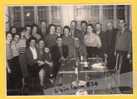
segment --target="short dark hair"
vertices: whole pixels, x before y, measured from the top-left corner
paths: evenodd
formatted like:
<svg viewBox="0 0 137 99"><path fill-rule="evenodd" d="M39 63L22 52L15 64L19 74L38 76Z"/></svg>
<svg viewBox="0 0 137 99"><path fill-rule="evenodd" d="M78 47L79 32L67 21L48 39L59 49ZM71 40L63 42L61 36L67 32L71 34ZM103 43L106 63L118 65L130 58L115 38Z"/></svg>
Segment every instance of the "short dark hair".
<svg viewBox="0 0 137 99"><path fill-rule="evenodd" d="M58 36L57 35L56 40L60 38L62 39L62 37Z"/></svg>
<svg viewBox="0 0 137 99"><path fill-rule="evenodd" d="M98 22L94 25L100 24L98 25L102 26L102 24Z"/></svg>
<svg viewBox="0 0 137 99"><path fill-rule="evenodd" d="M16 33L13 35L13 39L17 34L20 38L20 34Z"/></svg>
<svg viewBox="0 0 137 99"><path fill-rule="evenodd" d="M12 38L13 37L12 33L8 32L6 32L6 37L7 39L7 35L10 34L11 34Z"/></svg>
<svg viewBox="0 0 137 99"><path fill-rule="evenodd" d="M29 47L30 46L30 42L33 40L35 40L35 42L37 42L36 38L32 37L30 37L27 41L27 46Z"/></svg>
<svg viewBox="0 0 137 99"><path fill-rule="evenodd" d="M25 28L30 27L31 29L31 25L26 25Z"/></svg>
<svg viewBox="0 0 137 99"><path fill-rule="evenodd" d="M17 27L15 26L11 26L10 29L10 33L12 29L15 28L17 31Z"/></svg>
<svg viewBox="0 0 137 99"><path fill-rule="evenodd" d="M55 27L55 31L56 29L56 25L54 24L50 24L48 27L48 34L50 31L50 29L52 26Z"/></svg>
<svg viewBox="0 0 137 99"><path fill-rule="evenodd" d="M87 26L88 23L86 22L88 21L82 20L80 24L82 25L84 22Z"/></svg>
<svg viewBox="0 0 137 99"><path fill-rule="evenodd" d="M64 34L64 30L67 29L68 29L70 33L70 27L68 26L64 26L63 31Z"/></svg>
<svg viewBox="0 0 137 99"><path fill-rule="evenodd" d="M72 20L71 23L71 25L73 21L77 26L77 21L76 20Z"/></svg>
<svg viewBox="0 0 137 99"><path fill-rule="evenodd" d="M88 24L87 27L89 26L93 28L93 32L95 33L95 29L93 24Z"/></svg>
<svg viewBox="0 0 137 99"><path fill-rule="evenodd" d="M44 39L39 39L38 42L43 41L44 41L45 44L45 42Z"/></svg>

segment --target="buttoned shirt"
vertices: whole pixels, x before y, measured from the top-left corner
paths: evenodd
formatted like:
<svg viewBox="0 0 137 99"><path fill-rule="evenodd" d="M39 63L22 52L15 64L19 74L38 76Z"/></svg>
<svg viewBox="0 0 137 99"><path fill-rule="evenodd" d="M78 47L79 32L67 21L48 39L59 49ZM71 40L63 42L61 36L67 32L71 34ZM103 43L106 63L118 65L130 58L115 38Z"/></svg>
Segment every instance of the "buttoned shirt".
<svg viewBox="0 0 137 99"><path fill-rule="evenodd" d="M32 51L33 58L34 60L38 58L37 52L36 48L34 48L30 47L31 53Z"/></svg>

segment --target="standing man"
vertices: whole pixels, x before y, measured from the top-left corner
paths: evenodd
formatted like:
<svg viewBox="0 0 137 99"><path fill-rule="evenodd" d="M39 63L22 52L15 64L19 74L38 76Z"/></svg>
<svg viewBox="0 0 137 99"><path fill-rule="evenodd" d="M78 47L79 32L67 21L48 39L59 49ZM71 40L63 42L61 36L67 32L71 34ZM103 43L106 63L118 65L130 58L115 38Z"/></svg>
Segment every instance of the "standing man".
<svg viewBox="0 0 137 99"><path fill-rule="evenodd" d="M105 58L104 51L105 46L106 42L106 37L104 36L106 36L104 32L102 30L102 24L98 23L96 23L95 28L96 33L99 37L101 41L102 46L98 49L98 53L101 58Z"/></svg>
<svg viewBox="0 0 137 99"><path fill-rule="evenodd" d="M41 21L40 27L41 33L41 34L43 37L44 39L47 33L47 23L45 21Z"/></svg>
<svg viewBox="0 0 137 99"><path fill-rule="evenodd" d="M112 23L110 22L108 22L107 25L107 30L105 32L106 37L105 35L106 38L105 39L106 43L105 41L104 53L106 57L107 55L107 65L109 69L113 69L115 65L114 66L115 62L115 55L114 54L115 50L115 46L116 36L117 30L115 29L114 28Z"/></svg>
<svg viewBox="0 0 137 99"><path fill-rule="evenodd" d="M83 41L83 36L80 30L77 29L77 21L73 20L72 19L70 26L70 32L72 37L75 38L76 37L80 39L80 41Z"/></svg>
<svg viewBox="0 0 137 99"><path fill-rule="evenodd" d="M81 31L84 36L86 33L87 25L88 25L87 21L83 20L82 22L81 20Z"/></svg>
<svg viewBox="0 0 137 99"><path fill-rule="evenodd" d="M25 52L25 57L27 61L26 60L27 64L28 72L29 73L28 80L28 84L29 94L34 95L41 94L41 90L42 91L40 87L39 74L40 67L38 65L38 55L36 47L36 39L34 38L30 38L28 42L29 43L28 47Z"/></svg>
<svg viewBox="0 0 137 99"><path fill-rule="evenodd" d="M116 69L119 73L124 69L128 68L124 66L127 66L128 65L129 68L129 64L128 64L124 64L127 63L127 60L130 59L131 53L131 31L129 30L127 25L124 20L120 20L119 23L119 30L116 37L116 42L115 46L116 54Z"/></svg>
<svg viewBox="0 0 137 99"><path fill-rule="evenodd" d="M54 45L51 49L51 53L53 61L54 66L53 69L53 74L56 79L56 77L58 72L60 68L61 64L68 56L68 47L65 45L63 45L63 41L61 37L57 37L56 40L56 45Z"/></svg>

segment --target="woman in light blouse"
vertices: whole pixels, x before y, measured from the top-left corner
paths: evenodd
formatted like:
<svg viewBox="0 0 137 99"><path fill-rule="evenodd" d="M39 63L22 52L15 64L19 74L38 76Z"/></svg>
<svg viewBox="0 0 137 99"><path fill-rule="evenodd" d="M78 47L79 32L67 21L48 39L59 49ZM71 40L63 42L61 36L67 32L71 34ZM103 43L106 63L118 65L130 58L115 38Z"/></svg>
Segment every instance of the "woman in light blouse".
<svg viewBox="0 0 137 99"><path fill-rule="evenodd" d="M9 42L12 42L8 44L10 44L9 49L10 47L9 51L10 51L8 54L12 55L10 63L11 65L10 64L11 74L11 82L9 82L13 85L11 85L13 90L17 90L12 93L17 95L20 94L22 83L22 75L20 67L19 58L19 52L18 47L19 49L18 43L20 36L17 34L15 34L12 41ZM10 34L7 35L7 39L7 41L9 37L8 36L10 36Z"/></svg>
<svg viewBox="0 0 137 99"><path fill-rule="evenodd" d="M7 33L6 38L6 56L7 60L6 64L7 72L7 84L8 94L10 94L10 91L9 90L13 89L12 84L12 77L13 79L12 74L12 57L13 59L11 48L12 34L11 33Z"/></svg>
<svg viewBox="0 0 137 99"><path fill-rule="evenodd" d="M92 24L89 24L87 27L87 32L85 36L84 37L84 42L87 48L88 57L96 57L98 54L98 48L100 48L102 46L101 41L99 36L95 33L94 28Z"/></svg>

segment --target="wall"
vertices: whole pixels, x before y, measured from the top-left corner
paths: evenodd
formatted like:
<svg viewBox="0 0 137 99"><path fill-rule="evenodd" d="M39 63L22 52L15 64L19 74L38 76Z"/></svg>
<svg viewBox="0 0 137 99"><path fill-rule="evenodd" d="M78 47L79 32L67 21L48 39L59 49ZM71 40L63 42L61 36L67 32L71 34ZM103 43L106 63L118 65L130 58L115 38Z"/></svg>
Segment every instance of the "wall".
<svg viewBox="0 0 137 99"><path fill-rule="evenodd" d="M52 23L64 26L65 25L69 25L71 20L75 19L76 20L80 23L81 20L86 20L90 23L94 23L98 22L103 24L103 30L105 30L105 25L108 21L112 21L114 23L114 27L117 27L118 19L122 19L124 18L131 28L130 21L130 7L125 5L126 6L120 5L103 5L105 6L99 5L68 5L63 6L24 6L8 7L10 23L10 26L16 25L14 26L20 27L29 24L34 24L32 23L39 24L40 24L41 21L46 21L48 25Z"/></svg>

